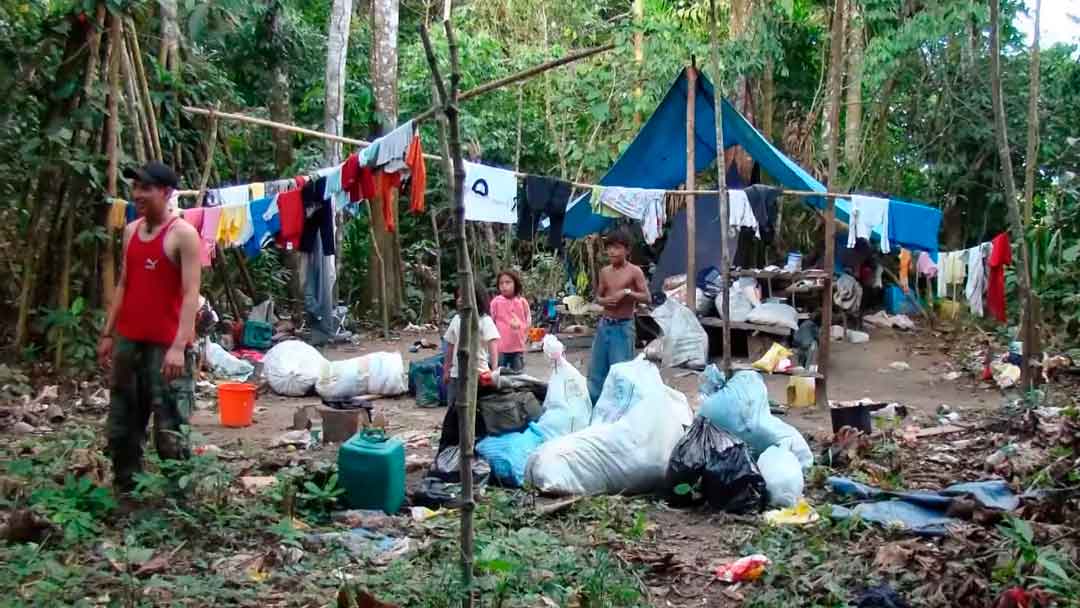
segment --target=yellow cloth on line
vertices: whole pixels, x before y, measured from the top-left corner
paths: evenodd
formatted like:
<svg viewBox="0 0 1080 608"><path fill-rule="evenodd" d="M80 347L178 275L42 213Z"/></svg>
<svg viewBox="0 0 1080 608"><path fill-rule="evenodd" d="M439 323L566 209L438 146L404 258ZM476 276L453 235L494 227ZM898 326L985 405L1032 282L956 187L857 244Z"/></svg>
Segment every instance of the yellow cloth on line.
<svg viewBox="0 0 1080 608"><path fill-rule="evenodd" d="M108 216L107 224L110 229L123 229L126 225L126 214L128 201L118 198L110 199L110 208Z"/></svg>
<svg viewBox="0 0 1080 608"><path fill-rule="evenodd" d="M250 196L251 200L257 200L265 197L265 183L250 183Z"/></svg>
<svg viewBox="0 0 1080 608"><path fill-rule="evenodd" d="M251 225L250 210L250 205L244 204L242 205L231 205L222 207L219 225L218 224L217 240L221 245L227 247L243 245L250 237L253 230Z"/></svg>

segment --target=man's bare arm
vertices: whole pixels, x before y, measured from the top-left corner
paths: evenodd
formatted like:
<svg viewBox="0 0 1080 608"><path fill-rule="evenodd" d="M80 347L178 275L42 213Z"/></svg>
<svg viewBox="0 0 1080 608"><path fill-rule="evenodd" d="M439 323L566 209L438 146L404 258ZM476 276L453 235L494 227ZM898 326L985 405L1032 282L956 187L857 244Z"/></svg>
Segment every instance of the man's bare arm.
<svg viewBox="0 0 1080 608"><path fill-rule="evenodd" d="M644 274L640 267L634 266L635 270L632 289L630 295L637 302L647 304L651 302L651 297L648 290Z"/></svg>
<svg viewBox="0 0 1080 608"><path fill-rule="evenodd" d="M182 278L183 298L178 329L172 348L184 348L195 340L195 320L198 308L201 276L200 247L199 237L194 228L185 222L177 222L173 229L177 242Z"/></svg>

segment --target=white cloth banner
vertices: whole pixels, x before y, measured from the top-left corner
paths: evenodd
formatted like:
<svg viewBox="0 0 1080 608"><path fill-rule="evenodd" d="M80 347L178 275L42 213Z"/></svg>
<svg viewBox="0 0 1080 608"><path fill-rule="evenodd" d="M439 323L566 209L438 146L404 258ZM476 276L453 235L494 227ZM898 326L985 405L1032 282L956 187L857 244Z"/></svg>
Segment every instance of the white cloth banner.
<svg viewBox="0 0 1080 608"><path fill-rule="evenodd" d="M517 179L513 172L498 168L465 161L466 174L464 188L465 219L469 221L478 221L511 224L517 223Z"/></svg>

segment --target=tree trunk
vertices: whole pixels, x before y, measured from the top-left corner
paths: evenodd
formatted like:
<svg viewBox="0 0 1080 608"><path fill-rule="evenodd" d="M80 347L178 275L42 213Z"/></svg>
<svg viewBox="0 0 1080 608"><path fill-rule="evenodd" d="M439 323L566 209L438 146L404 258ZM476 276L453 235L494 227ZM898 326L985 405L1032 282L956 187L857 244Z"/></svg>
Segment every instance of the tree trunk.
<svg viewBox="0 0 1080 608"><path fill-rule="evenodd" d="M327 57L325 77L326 86L325 95L324 116L325 132L340 136L343 135L344 105L344 89L352 8L352 0L333 0L327 38ZM326 140L326 162L331 165L340 163L342 146L339 141Z"/></svg>
<svg viewBox="0 0 1080 608"><path fill-rule="evenodd" d="M835 191L838 186L836 182L839 162L839 122L842 85L845 25L845 0L835 0L834 10L832 15L829 74L827 90L824 137L827 149L827 185L831 191Z"/></svg>
<svg viewBox="0 0 1080 608"><path fill-rule="evenodd" d="M371 71L378 133L387 133L396 126L398 117L398 93L397 89L399 0L372 0L372 34ZM377 301L380 307L384 305L380 285L386 282L385 305L392 314L402 309L404 298L404 288L400 242L397 232L389 232L382 213L373 206L371 216L373 233L383 257L382 265L373 251L370 258L369 287L373 303ZM397 213L397 197L395 193L393 200L385 202L396 219Z"/></svg>
<svg viewBox="0 0 1080 608"><path fill-rule="evenodd" d="M860 162L862 138L862 83L864 60L864 33L863 22L857 0L852 0L848 21L849 25L847 41L847 69L846 108L844 150L845 162L850 171L856 168Z"/></svg>
<svg viewBox="0 0 1080 608"><path fill-rule="evenodd" d="M1041 0L1036 0L1034 20L1034 33L1031 54L1029 73L1030 82L1029 89L1027 144L1025 160L1024 211L1025 226L1030 227L1032 218L1035 175L1038 164L1039 134L1039 122L1038 107L1040 83L1040 34Z"/></svg>
<svg viewBox="0 0 1080 608"><path fill-rule="evenodd" d="M750 19L753 9L754 0L731 0L730 4L729 35L730 40L741 40L747 43L751 40L748 34ZM732 101L735 107L751 124L756 126L758 121L754 110L751 92L752 83L748 76L742 72L736 75L735 84L732 94ZM752 174L753 160L741 146L736 146L726 153L727 159L731 161L744 183L748 184ZM722 75L718 72L713 78L719 79ZM718 81L715 85L719 86Z"/></svg>
<svg viewBox="0 0 1080 608"><path fill-rule="evenodd" d="M632 5L633 22L635 29L633 39L634 57L636 70L635 77L635 83L633 91L634 106L633 121L635 131L640 128L643 119L642 114L638 105L643 94L644 66L644 33L641 29L644 25L644 0L633 0Z"/></svg>
<svg viewBox="0 0 1080 608"><path fill-rule="evenodd" d="M1014 181L1003 101L1000 60L1000 0L991 0L990 9L991 22L990 45L991 92L997 143L1001 169L1002 182L1005 189L1005 201L1013 230L1013 238L1019 249L1019 265L1016 269L1019 290L1023 307L1023 339L1022 384L1026 390L1030 390L1034 383L1035 369L1030 363L1035 355L1036 330L1033 313L1036 305L1031 290L1029 258L1024 229Z"/></svg>
<svg viewBox="0 0 1080 608"><path fill-rule="evenodd" d="M178 0L158 0L160 8L161 34L161 42L158 57L158 63L168 71L173 71L179 68L179 40L180 34L178 18Z"/></svg>
<svg viewBox="0 0 1080 608"><path fill-rule="evenodd" d="M761 86L762 91L761 100L760 125L761 129L765 136L770 142L774 142L774 134L775 94L776 90L774 77L775 63L773 58L769 57L766 61L762 77Z"/></svg>

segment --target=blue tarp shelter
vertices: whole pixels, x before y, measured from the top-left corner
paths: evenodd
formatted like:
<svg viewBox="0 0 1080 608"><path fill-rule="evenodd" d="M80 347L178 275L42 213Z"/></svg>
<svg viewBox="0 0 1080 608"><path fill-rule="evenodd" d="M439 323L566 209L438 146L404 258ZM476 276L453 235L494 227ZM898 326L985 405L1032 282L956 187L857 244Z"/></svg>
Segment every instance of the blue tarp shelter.
<svg viewBox="0 0 1080 608"><path fill-rule="evenodd" d="M660 189L674 189L686 181L686 100L688 92L688 79L685 69L669 90L659 106L620 157L598 183L602 185ZM787 189L826 192L826 187L778 150L726 100L722 100L723 140L725 148L740 145L774 180ZM893 200L890 205L889 238L895 246L937 252L941 213L938 209L905 201ZM714 90L708 79L698 71L695 106L695 160L697 173L707 169L716 159L714 104ZM587 194L571 203L564 226L564 236L576 238L603 231L612 220L592 213ZM839 199L836 203L836 218L844 222L849 222L850 201ZM807 197L805 202L817 208L824 208L825 198Z"/></svg>

